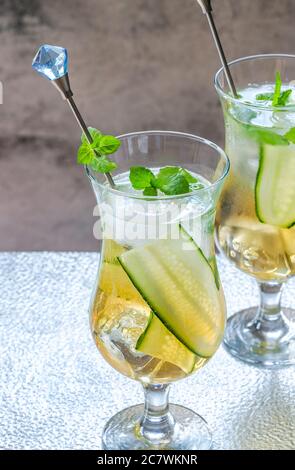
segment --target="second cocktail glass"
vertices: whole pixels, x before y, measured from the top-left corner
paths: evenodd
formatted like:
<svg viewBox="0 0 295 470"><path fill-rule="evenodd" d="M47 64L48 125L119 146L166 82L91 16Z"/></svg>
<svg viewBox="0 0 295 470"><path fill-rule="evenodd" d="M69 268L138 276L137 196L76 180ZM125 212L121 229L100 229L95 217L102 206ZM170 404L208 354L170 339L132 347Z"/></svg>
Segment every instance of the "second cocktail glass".
<svg viewBox="0 0 295 470"><path fill-rule="evenodd" d="M138 405L122 411L113 417L106 426L103 436L103 444L106 449L167 449L188 450L205 449L211 447L211 435L203 418L186 408L176 405L168 405L169 383L185 378L206 364L216 351L223 337L226 310L215 258L213 233L216 207L223 183L229 168L229 162L224 152L213 143L193 135L170 132L151 131L120 136L121 147L113 156L120 169L120 174L113 173L116 189L109 188L102 175L87 171L100 207L103 233L103 245L99 271L90 310L91 329L96 345L106 360L121 373L142 383L145 393L145 405ZM133 164L148 167L157 173L158 169L172 165L180 165L199 179L191 193L174 196L145 197L131 188L127 172Z"/></svg>
<svg viewBox="0 0 295 470"><path fill-rule="evenodd" d="M281 307L280 301L283 286L289 278L295 275L295 98L294 90L295 68L295 56L285 55L260 55L237 60L229 64L232 75L239 94L239 99L233 98L228 88L223 69L218 72L215 79L215 85L223 106L226 137L226 150L231 162L231 172L221 198L217 218L217 236L219 246L223 252L237 267L257 280L260 289L261 301L259 308L255 307L237 313L229 319L224 341L227 348L233 355L249 363L269 367L276 367L295 364L295 312ZM272 105L275 77L277 77L277 93L280 94L280 76L282 80L281 106L278 97L276 105Z"/></svg>

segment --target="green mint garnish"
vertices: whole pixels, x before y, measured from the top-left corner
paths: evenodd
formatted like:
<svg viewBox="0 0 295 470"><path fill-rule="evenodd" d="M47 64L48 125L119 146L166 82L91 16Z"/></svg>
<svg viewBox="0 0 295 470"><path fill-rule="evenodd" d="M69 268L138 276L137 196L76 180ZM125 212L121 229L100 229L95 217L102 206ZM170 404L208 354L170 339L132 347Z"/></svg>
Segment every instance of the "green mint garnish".
<svg viewBox="0 0 295 470"><path fill-rule="evenodd" d="M280 96L278 100L277 106L286 106L290 95L292 94L292 90L290 89L283 91L280 95ZM256 96L256 100L270 101L273 100L274 96L274 93L270 93L266 94L260 94Z"/></svg>
<svg viewBox="0 0 295 470"><path fill-rule="evenodd" d="M256 127L248 126L247 127L248 131L251 136L260 142L271 145L289 145L288 139L284 136L277 134L274 132L265 128L266 129Z"/></svg>
<svg viewBox="0 0 295 470"><path fill-rule="evenodd" d="M178 195L188 193L193 190L202 189L204 186L193 176L185 169L178 167L165 167L160 170L156 176L150 169L142 167L131 167L129 178L134 189L143 190L143 194L146 196L157 196L158 190L167 195Z"/></svg>
<svg viewBox="0 0 295 470"><path fill-rule="evenodd" d="M181 169L174 167L167 167L161 169L158 174L156 178L156 187L161 190L164 194L169 195L176 195L188 193L190 190L189 183L186 178Z"/></svg>
<svg viewBox="0 0 295 470"><path fill-rule="evenodd" d="M284 136L289 142L290 140L290 142L295 144L295 127L294 127L290 129Z"/></svg>
<svg viewBox="0 0 295 470"><path fill-rule="evenodd" d="M199 184L200 185L197 178L191 175L187 170L180 168L178 168L179 172L186 178L187 182L191 185L195 184ZM202 187L204 186L202 185L201 185ZM173 168L172 166L171 168Z"/></svg>
<svg viewBox="0 0 295 470"><path fill-rule="evenodd" d="M102 156L94 158L91 163L91 168L92 166L93 170L101 173L108 173L116 169L117 168L117 164L104 155L102 155Z"/></svg>
<svg viewBox="0 0 295 470"><path fill-rule="evenodd" d="M93 140L93 144L91 145L95 146L98 145L99 142L102 136L102 133L98 130L92 127L88 127L88 130ZM81 140L82 144L87 143L88 145L88 142L84 133L82 133L81 138Z"/></svg>
<svg viewBox="0 0 295 470"><path fill-rule="evenodd" d="M267 93L263 94L264 93L256 95L256 100L261 101L269 101L273 100L274 96L274 93Z"/></svg>
<svg viewBox="0 0 295 470"><path fill-rule="evenodd" d="M290 95L292 94L292 89L289 89L282 92L278 101L278 106L286 106L288 100Z"/></svg>
<svg viewBox="0 0 295 470"><path fill-rule="evenodd" d="M143 190L149 188L154 187L153 185L155 178L153 173L150 169L143 167L138 166L134 166L129 169L131 170L130 171L129 178L133 188L139 190Z"/></svg>
<svg viewBox="0 0 295 470"><path fill-rule="evenodd" d="M99 143L98 150L101 155L107 155L115 153L117 151L121 144L120 140L113 136L107 135L103 135L100 140Z"/></svg>
<svg viewBox="0 0 295 470"><path fill-rule="evenodd" d="M276 107L277 106L286 106L287 103L290 96L292 92L292 89L281 91L282 87L282 82L280 72L277 72L276 75L275 89L274 93L270 93L260 94L256 95L256 100L261 101L272 101L272 106Z"/></svg>
<svg viewBox="0 0 295 470"><path fill-rule="evenodd" d="M101 132L94 128L89 127L88 129L91 136L93 140L92 144L89 144L84 134L82 134L81 141L81 145L78 150L77 160L79 164L88 165L95 171L102 173L107 173L112 171L117 168L117 164L109 159L106 155L109 155L117 151L121 144L120 140L115 137L107 135L103 135Z"/></svg>
<svg viewBox="0 0 295 470"><path fill-rule="evenodd" d="M277 106L278 104L281 93L282 82L280 72L276 72L276 77L274 94L272 102L272 106Z"/></svg>
<svg viewBox="0 0 295 470"><path fill-rule="evenodd" d="M157 196L158 192L156 188L152 187L148 187L144 189L143 194L145 196Z"/></svg>

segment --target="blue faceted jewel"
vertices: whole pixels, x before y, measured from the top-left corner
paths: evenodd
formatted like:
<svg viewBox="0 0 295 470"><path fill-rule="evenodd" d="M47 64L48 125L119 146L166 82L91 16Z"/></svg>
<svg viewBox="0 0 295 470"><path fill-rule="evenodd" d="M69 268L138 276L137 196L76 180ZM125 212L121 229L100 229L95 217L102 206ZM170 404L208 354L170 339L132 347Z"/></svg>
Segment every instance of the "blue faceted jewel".
<svg viewBox="0 0 295 470"><path fill-rule="evenodd" d="M50 45L45 44L39 48L38 52L33 60L32 65L33 69L37 71L41 75L45 77L50 80L55 80L62 77L67 73L68 69L68 56L66 48Z"/></svg>

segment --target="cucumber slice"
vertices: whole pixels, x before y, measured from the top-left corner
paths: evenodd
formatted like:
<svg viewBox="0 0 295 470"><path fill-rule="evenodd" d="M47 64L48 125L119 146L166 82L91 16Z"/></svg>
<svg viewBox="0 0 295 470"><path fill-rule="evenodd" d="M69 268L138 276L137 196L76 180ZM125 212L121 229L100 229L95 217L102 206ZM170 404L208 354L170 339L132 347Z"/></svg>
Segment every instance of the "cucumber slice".
<svg viewBox="0 0 295 470"><path fill-rule="evenodd" d="M137 341L136 348L137 350L166 362L174 364L180 368L186 373L190 373L194 367L196 360L196 356L181 343L163 324L151 311L150 317L145 330ZM113 297L118 297L141 304L149 308L144 300L133 284L120 264L107 263L103 263L100 280L100 289L105 293Z"/></svg>
<svg viewBox="0 0 295 470"><path fill-rule="evenodd" d="M172 363L180 368L187 374L191 373L194 368L196 360L196 356L177 339L152 312L149 321L145 330L140 337L136 345L136 350L166 362Z"/></svg>
<svg viewBox="0 0 295 470"><path fill-rule="evenodd" d="M216 286L219 291L221 284L219 273L216 258L216 256L214 255L208 259L208 262L212 270L214 277Z"/></svg>
<svg viewBox="0 0 295 470"><path fill-rule="evenodd" d="M283 228L291 228L295 223L295 145L287 146L262 145L259 168L257 175L255 191L256 211L257 217L261 222Z"/></svg>
<svg viewBox="0 0 295 470"><path fill-rule="evenodd" d="M179 228L181 237L186 241L190 241L194 243L195 247L203 257L204 259L208 264L208 265L212 270L212 271L215 281L216 286L219 291L220 287L220 281L216 258L215 256L211 256L208 260L204 253L198 245L194 239L184 227L182 224L179 224Z"/></svg>
<svg viewBox="0 0 295 470"><path fill-rule="evenodd" d="M214 276L211 268L201 252L192 240L188 238L183 249L184 240L162 240L134 249L122 254L118 258L122 266L135 286L154 312L172 333L189 349L194 353L202 357L211 357L216 350L220 343L224 327L224 320L222 300L216 287Z"/></svg>

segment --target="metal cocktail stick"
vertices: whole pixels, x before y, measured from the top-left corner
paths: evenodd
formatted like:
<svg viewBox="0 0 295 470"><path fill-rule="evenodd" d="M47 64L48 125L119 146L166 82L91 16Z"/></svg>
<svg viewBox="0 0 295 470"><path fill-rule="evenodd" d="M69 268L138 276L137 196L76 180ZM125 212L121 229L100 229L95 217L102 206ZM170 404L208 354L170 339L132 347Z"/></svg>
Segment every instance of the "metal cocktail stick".
<svg viewBox="0 0 295 470"><path fill-rule="evenodd" d="M84 120L81 115L73 98L73 93L70 87L68 73L62 77L52 81L52 84L60 91L63 96L67 101L75 117L89 144L93 144L93 140L91 135ZM114 188L115 184L112 177L110 173L105 173L105 176L109 184Z"/></svg>
<svg viewBox="0 0 295 470"><path fill-rule="evenodd" d="M71 89L67 68L67 50L56 46L43 45L40 48L36 55L32 65L35 70L41 75L49 79L53 85L57 88L69 105L77 121L89 144L93 144L93 139L81 114L79 111L73 98L73 93ZM115 184L110 173L105 173L105 176L109 184L114 188ZM54 53L56 57L52 57ZM42 62L44 55L45 57Z"/></svg>
<svg viewBox="0 0 295 470"><path fill-rule="evenodd" d="M215 44L223 66L225 75L230 89L232 94L236 99L238 96L234 82L230 71L224 51L217 31L213 17L213 10L211 4L211 0L197 0L202 9L203 13L206 15L210 28Z"/></svg>

